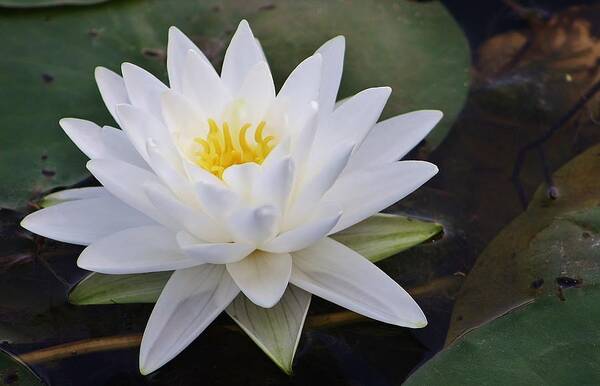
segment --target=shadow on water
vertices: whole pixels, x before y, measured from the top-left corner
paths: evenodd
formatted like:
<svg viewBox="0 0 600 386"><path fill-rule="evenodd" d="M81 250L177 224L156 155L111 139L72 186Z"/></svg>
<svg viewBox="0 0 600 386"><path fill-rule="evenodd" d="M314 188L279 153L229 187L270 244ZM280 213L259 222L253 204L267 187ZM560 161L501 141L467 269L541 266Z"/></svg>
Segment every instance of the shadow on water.
<svg viewBox="0 0 600 386"><path fill-rule="evenodd" d="M594 118L597 114L588 106L580 106L568 120L546 135L577 103L597 78L597 62L557 63L550 48L538 47L538 40L552 41L555 28L569 28L591 18L600 22L600 8L586 1L583 10L570 9L572 1L523 1L519 7L514 1L487 1L466 5L462 0L446 0L446 4L467 34L473 52L472 87L466 106L445 142L432 154L425 157L416 148L411 158L427 158L441 167L436 179L389 210L434 219L445 225L446 231L442 238L409 250L383 262L380 266L406 288L426 288L418 300L431 322L427 328L415 332L370 321L318 330L307 328L303 334L292 377L285 376L243 333L222 328L232 322L224 315L175 360L147 378L137 373L137 348L78 355L65 359L34 364L33 369L52 385L294 385L399 385L414 368L440 350L444 343L454 296L462 280L483 248L500 229L523 210L523 202L541 182L549 182L551 172L587 147L600 141L600 128ZM0 332L4 339L2 347L16 354L82 339L141 333L151 309L150 305L71 306L66 303L66 293L85 273L74 266L80 248L33 237L18 228L19 213L2 210L0 214ZM316 298L309 312L316 314L340 309ZM522 162L517 164L519 179L512 178L520 149L541 138L540 145L523 152ZM560 22L551 26L546 23L558 17Z"/></svg>

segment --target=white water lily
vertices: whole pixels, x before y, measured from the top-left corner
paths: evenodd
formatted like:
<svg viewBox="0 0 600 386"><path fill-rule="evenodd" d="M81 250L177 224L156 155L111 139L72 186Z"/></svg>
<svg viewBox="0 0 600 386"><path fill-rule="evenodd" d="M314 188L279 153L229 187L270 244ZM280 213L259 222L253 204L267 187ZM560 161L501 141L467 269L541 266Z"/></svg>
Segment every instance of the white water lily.
<svg viewBox="0 0 600 386"><path fill-rule="evenodd" d="M34 233L65 242L87 245L77 261L80 268L112 275L174 270L150 316L140 348L140 371L145 374L156 370L184 350L241 292L256 305L267 308L276 305L290 284L370 318L400 326L416 328L426 326L426 318L416 302L393 280L361 255L328 237L382 210L417 189L437 172L436 165L421 161L398 161L441 120L441 111L416 111L376 123L390 93L389 87L368 88L336 106L335 102L341 77L345 44L344 37L334 37L296 67L277 94L264 53L245 20L241 22L226 52L220 77L201 51L174 26L169 31L167 66L170 88L140 67L128 63L122 64L122 77L104 68L96 69L96 79L104 102L122 130L70 117L59 122L69 137L91 159L86 166L104 187L80 189L62 193L65 201L25 217L21 225Z"/></svg>

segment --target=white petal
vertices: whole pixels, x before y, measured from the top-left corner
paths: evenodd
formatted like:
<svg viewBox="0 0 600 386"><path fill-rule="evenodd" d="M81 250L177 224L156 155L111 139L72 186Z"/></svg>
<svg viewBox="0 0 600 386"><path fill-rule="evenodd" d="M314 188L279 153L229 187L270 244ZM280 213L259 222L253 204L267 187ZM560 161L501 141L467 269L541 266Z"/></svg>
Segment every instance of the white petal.
<svg viewBox="0 0 600 386"><path fill-rule="evenodd" d="M318 100L321 76L322 58L320 54L316 54L307 58L298 65L290 74L278 93L278 97L293 98L294 102L309 102Z"/></svg>
<svg viewBox="0 0 600 386"><path fill-rule="evenodd" d="M98 240L89 245L81 254L77 262L78 266L87 270L109 274L122 274L166 271L190 267L202 264L199 260L185 255L180 251L173 232L161 226L145 226L123 230Z"/></svg>
<svg viewBox="0 0 600 386"><path fill-rule="evenodd" d="M241 86L249 71L258 63L265 60L262 50L256 42L251 30L246 20L242 20L239 25L225 53L221 75L223 82L234 95Z"/></svg>
<svg viewBox="0 0 600 386"><path fill-rule="evenodd" d="M193 140L194 137L203 136L207 133L204 129L205 123L207 119L199 109L194 108L188 99L179 93L170 90L162 94L161 99L162 112L166 125L171 133L175 133L187 139Z"/></svg>
<svg viewBox="0 0 600 386"><path fill-rule="evenodd" d="M284 228L289 229L297 226L304 221L310 210L316 206L324 195L334 184L344 169L354 148L354 144L350 142L342 142L330 150L330 151L319 164L309 165L307 172L312 171L312 174L306 177L306 181L302 181L301 187L297 188L298 192L289 211L286 215Z"/></svg>
<svg viewBox="0 0 600 386"><path fill-rule="evenodd" d="M206 62L204 58L193 51L188 51L184 66L182 90L183 95L189 99L192 103L194 108L203 112L205 116L212 118L219 118L222 111L231 98L230 94L219 77L212 65Z"/></svg>
<svg viewBox="0 0 600 386"><path fill-rule="evenodd" d="M170 86L170 88L178 92L182 92L182 86L183 68L188 51L192 50L200 57L204 59L208 64L209 62L204 55L192 41L176 27L172 26L169 28L167 54L167 68Z"/></svg>
<svg viewBox="0 0 600 386"><path fill-rule="evenodd" d="M286 103L289 120L292 124L297 123L297 129L303 127L307 119L307 115L310 115L312 107L311 102L318 100L321 77L322 59L320 54L316 54L307 58L296 67L288 77L277 96L277 103Z"/></svg>
<svg viewBox="0 0 600 386"><path fill-rule="evenodd" d="M215 218L223 218L240 206L240 197L233 191L229 189L219 181L216 183L208 183L201 181L195 185L202 209L211 216Z"/></svg>
<svg viewBox="0 0 600 386"><path fill-rule="evenodd" d="M324 196L324 200L335 202L341 206L343 214L339 222L330 234L340 231L386 208L414 191L436 174L438 169L435 165L424 161L401 161L390 164L358 170L354 172L346 174L340 178L328 193Z"/></svg>
<svg viewBox="0 0 600 386"><path fill-rule="evenodd" d="M314 143L313 156L319 158L328 153L331 147L343 141L353 142L355 144L360 144L375 124L380 115L391 92L390 87L379 87L364 90L349 99L333 112L318 129Z"/></svg>
<svg viewBox="0 0 600 386"><path fill-rule="evenodd" d="M306 222L297 227L282 233L273 239L260 246L260 250L276 253L291 252L306 248L321 239L327 236L328 232L335 226L341 217L342 213L337 205L329 203L325 203L316 209Z"/></svg>
<svg viewBox="0 0 600 386"><path fill-rule="evenodd" d="M22 219L21 226L37 234L60 241L74 244L87 245L110 234L126 229L155 223L154 221L110 195L106 194L100 197L77 199L58 204L35 212Z"/></svg>
<svg viewBox="0 0 600 386"><path fill-rule="evenodd" d="M293 268L290 282L305 290L348 309L371 318L396 325L415 328L424 327L427 323L425 316L415 301L411 298L409 294L375 265L351 249L331 239L327 238L308 248L293 254Z"/></svg>
<svg viewBox="0 0 600 386"><path fill-rule="evenodd" d="M75 118L63 118L58 122L68 136L87 157L91 159L96 158L102 158L101 156L104 152L104 147L101 138L102 128L94 123L89 121Z"/></svg>
<svg viewBox="0 0 600 386"><path fill-rule="evenodd" d="M84 154L91 159L99 158L108 159L116 159L142 167L147 168L146 164L132 145L123 131L107 126L101 128L93 122L74 118L62 118L59 123L65 132Z"/></svg>
<svg viewBox="0 0 600 386"><path fill-rule="evenodd" d="M213 185L219 185L223 183L218 177L199 166L186 158L182 158L182 164L188 178L193 185L200 182Z"/></svg>
<svg viewBox="0 0 600 386"><path fill-rule="evenodd" d="M156 141L149 139L147 142L147 151L149 159L149 163L155 173L176 195L179 198L185 202L192 204L198 202L193 186L189 181L182 167L180 159L171 160L162 153L161 148Z"/></svg>
<svg viewBox="0 0 600 386"><path fill-rule="evenodd" d="M104 148L105 153L100 158L113 159L117 159L145 169L149 169L148 165L132 144L124 131L108 126L104 126L102 129L101 138Z"/></svg>
<svg viewBox="0 0 600 386"><path fill-rule="evenodd" d="M179 232L177 235L177 241L182 251L187 255L205 263L220 264L230 263L239 261L247 256L254 250L253 246L242 243L208 243L198 239L186 232Z"/></svg>
<svg viewBox="0 0 600 386"><path fill-rule="evenodd" d="M107 108L117 123L120 125L120 121L116 113L116 106L119 104L127 104L131 103L122 77L114 72L102 67L96 67L95 72L95 78L102 98Z"/></svg>
<svg viewBox="0 0 600 386"><path fill-rule="evenodd" d="M320 108L319 114L321 119L333 111L342 75L345 47L345 38L342 36L338 36L323 44L316 52L322 55L322 71L321 82L318 101Z"/></svg>
<svg viewBox="0 0 600 386"><path fill-rule="evenodd" d="M232 241L223 227L202 211L200 209L186 205L175 198L171 192L160 184L150 183L145 186L145 190L146 194L156 209L162 212L164 216L170 217L173 222L179 224L181 228L186 230L193 235L208 242L228 242Z"/></svg>
<svg viewBox="0 0 600 386"><path fill-rule="evenodd" d="M239 91L236 96L247 104L248 116L244 119L251 122L256 122L263 119L264 115L275 99L275 89L272 76L267 62L259 62L249 71L241 86Z"/></svg>
<svg viewBox="0 0 600 386"><path fill-rule="evenodd" d="M227 264L227 270L242 292L254 303L262 307L269 308L273 307L279 300L282 296L288 284L292 269L292 256L286 253L280 254L275 254L259 251L255 251L244 259L238 262Z"/></svg>
<svg viewBox="0 0 600 386"><path fill-rule="evenodd" d="M175 271L164 288L152 312L145 330L140 349L140 370L143 375L148 374L156 370L176 356L201 334L208 325L224 310L239 293L239 289L226 271L224 266L212 265L204 265L188 269Z"/></svg>
<svg viewBox="0 0 600 386"><path fill-rule="evenodd" d="M102 184L110 193L128 205L136 209L164 225L168 226L172 229L176 229L176 226L161 214L152 204L147 197L144 191L144 186L148 183L160 183L157 177L149 171L118 161L112 160L98 159L89 161L86 165L88 169Z"/></svg>
<svg viewBox="0 0 600 386"><path fill-rule="evenodd" d="M162 121L160 98L162 93L169 89L158 79L147 71L137 66L130 63L123 63L121 67L123 78L131 104Z"/></svg>
<svg viewBox="0 0 600 386"><path fill-rule="evenodd" d="M265 241L275 236L277 229L278 221L280 218L279 211L273 206L266 205L264 206L250 208L246 207L241 207L233 211L226 219L226 226L235 241L256 246L261 244Z"/></svg>
<svg viewBox="0 0 600 386"><path fill-rule="evenodd" d="M122 127L131 142L141 156L148 162L148 157L146 145L148 139L153 138L161 147L162 154L167 154L172 158L177 158L178 154L174 147L170 133L163 123L147 112L137 107L130 105L117 105L117 113L122 123Z"/></svg>
<svg viewBox="0 0 600 386"><path fill-rule="evenodd" d="M441 119L443 115L441 111L431 110L420 110L396 116L376 124L352 157L348 166L347 171L365 167L371 165L390 163L403 157L425 137Z"/></svg>
<svg viewBox="0 0 600 386"><path fill-rule="evenodd" d="M257 164L253 162L248 162L243 164L233 165L225 169L222 176L223 180L228 186L231 189L249 204L253 204L253 199L252 195L253 191L253 187L262 168Z"/></svg>
<svg viewBox="0 0 600 386"><path fill-rule="evenodd" d="M308 160L316 132L317 126L317 121L319 109L317 104L311 101L311 106L308 112L307 118L303 126L298 133L296 133L291 150L291 156L294 162L297 175L302 175L304 171L306 161Z"/></svg>
<svg viewBox="0 0 600 386"><path fill-rule="evenodd" d="M294 179L294 166L293 161L288 157L278 159L269 159L264 162L261 168L261 172L256 177L253 187L254 202L258 205L272 205L281 215L287 206Z"/></svg>

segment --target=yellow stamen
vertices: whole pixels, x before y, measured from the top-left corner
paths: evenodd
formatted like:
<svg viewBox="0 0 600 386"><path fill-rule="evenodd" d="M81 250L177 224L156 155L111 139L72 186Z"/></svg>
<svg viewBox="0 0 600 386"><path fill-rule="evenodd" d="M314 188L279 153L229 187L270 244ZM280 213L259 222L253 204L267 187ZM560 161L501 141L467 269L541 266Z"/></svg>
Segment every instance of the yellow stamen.
<svg viewBox="0 0 600 386"><path fill-rule="evenodd" d="M196 137L193 141L201 146L201 150L193 153L194 160L196 164L220 178L227 167L237 164L251 162L255 162L261 164L271 151L275 145L273 136L262 137L266 126L266 122L262 121L258 124L254 133L254 143L249 143L247 137L247 132L253 126L249 123L244 124L237 130L232 130L227 122L223 122L221 129L214 119L208 119L209 132L205 138ZM232 132L237 132L238 143L233 141Z"/></svg>

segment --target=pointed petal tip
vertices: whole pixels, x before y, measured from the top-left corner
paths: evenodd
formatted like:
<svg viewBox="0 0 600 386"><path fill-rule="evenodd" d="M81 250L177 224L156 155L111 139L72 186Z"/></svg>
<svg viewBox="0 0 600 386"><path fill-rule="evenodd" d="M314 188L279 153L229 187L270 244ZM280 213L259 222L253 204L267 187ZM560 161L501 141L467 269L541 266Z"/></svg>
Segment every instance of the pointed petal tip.
<svg viewBox="0 0 600 386"><path fill-rule="evenodd" d="M102 74L104 72L108 70L105 67L101 66L96 66L94 69L94 74L95 78L96 78Z"/></svg>
<svg viewBox="0 0 600 386"><path fill-rule="evenodd" d="M433 109L424 109L420 110L416 110L412 112L406 113L407 114L418 114L422 116L424 120L428 120L432 121L432 125L434 126L442 119L444 115L442 111Z"/></svg>
<svg viewBox="0 0 600 386"><path fill-rule="evenodd" d="M119 76L118 74L111 70L103 66L96 66L94 69L94 75L97 81L99 77L110 76Z"/></svg>
<svg viewBox="0 0 600 386"><path fill-rule="evenodd" d="M417 329L426 327L428 325L428 321L425 315L418 305L417 304L419 314L417 318L408 325L406 326L408 327ZM405 324L409 324L407 323L405 322Z"/></svg>
<svg viewBox="0 0 600 386"><path fill-rule="evenodd" d="M36 233L31 229L32 227L32 219L35 212L28 215L21 220L19 224L21 227L31 232Z"/></svg>
<svg viewBox="0 0 600 386"><path fill-rule="evenodd" d="M151 373L151 371L147 369L140 367L139 370L141 375L145 376Z"/></svg>
<svg viewBox="0 0 600 386"><path fill-rule="evenodd" d="M434 115L439 118L440 121L442 119L444 115L443 111L433 109L435 110L424 110L429 112L433 115Z"/></svg>
<svg viewBox="0 0 600 386"><path fill-rule="evenodd" d="M253 39L255 38L252 30L250 26L250 25L246 19L242 19L238 25L238 26L233 36L238 35L242 33L246 33L250 35Z"/></svg>
<svg viewBox="0 0 600 386"><path fill-rule="evenodd" d="M98 163L98 160L94 160L90 159L86 164L86 168L93 174L93 170L97 167Z"/></svg>
<svg viewBox="0 0 600 386"><path fill-rule="evenodd" d="M58 122L60 126L66 133L74 129L73 128L72 124L82 120L78 118L65 117L60 119L59 120Z"/></svg>
<svg viewBox="0 0 600 386"><path fill-rule="evenodd" d="M345 40L346 40L344 35L338 35L334 37L325 42L316 52L320 53L321 52L325 52L329 50L341 50L342 56L345 49Z"/></svg>
<svg viewBox="0 0 600 386"><path fill-rule="evenodd" d="M430 178L434 176L439 172L439 168L434 164L430 162L426 161L418 160L404 160L396 162L399 163L408 163L412 164L412 167L418 168L418 171L424 174L425 174L429 175L429 179Z"/></svg>
<svg viewBox="0 0 600 386"><path fill-rule="evenodd" d="M259 298L252 296L251 298L247 293L243 293L248 297L248 299L258 306L263 308L268 309L272 308L279 302L280 298L276 299L273 298L269 299L265 299Z"/></svg>
<svg viewBox="0 0 600 386"><path fill-rule="evenodd" d="M148 375L152 373L158 369L158 366L157 368L149 366L141 361L141 357L140 359L139 368L140 374L144 376Z"/></svg>
<svg viewBox="0 0 600 386"><path fill-rule="evenodd" d="M394 324L398 325L403 327L416 329L425 327L429 324L426 316L421 308L415 300L411 298L412 301L410 301L406 304L396 311L396 316L397 320Z"/></svg>
<svg viewBox="0 0 600 386"><path fill-rule="evenodd" d="M439 168L434 164L426 161L422 161L424 162L428 165L425 165L429 168L428 169L431 174L431 178L439 172Z"/></svg>
<svg viewBox="0 0 600 386"><path fill-rule="evenodd" d="M345 46L345 36L343 35L337 35L329 40L329 42L334 42L338 44L344 44Z"/></svg>
<svg viewBox="0 0 600 386"><path fill-rule="evenodd" d="M95 271L94 266L90 264L89 260L87 257L86 250L87 248L82 251L82 252L79 256L76 262L77 266L82 269L90 271Z"/></svg>

